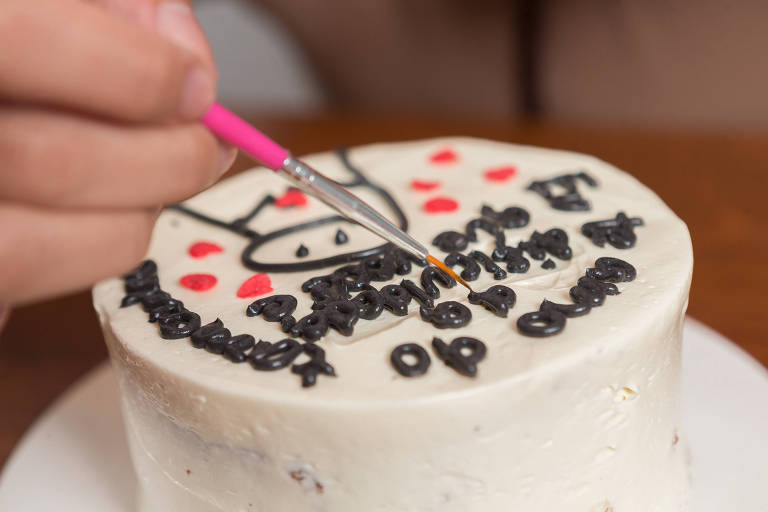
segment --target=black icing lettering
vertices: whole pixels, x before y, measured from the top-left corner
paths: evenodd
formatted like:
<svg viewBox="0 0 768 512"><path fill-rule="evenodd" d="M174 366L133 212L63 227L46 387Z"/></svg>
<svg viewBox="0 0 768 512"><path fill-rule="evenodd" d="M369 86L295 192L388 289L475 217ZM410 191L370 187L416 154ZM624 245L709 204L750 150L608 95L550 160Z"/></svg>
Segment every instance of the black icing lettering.
<svg viewBox="0 0 768 512"><path fill-rule="evenodd" d="M566 322L566 315L553 308L546 309L523 314L517 321L518 330L523 334L533 337L548 337L559 333L564 329Z"/></svg>
<svg viewBox="0 0 768 512"><path fill-rule="evenodd" d="M578 193L577 182L580 181L593 188L597 186L597 182L585 172L570 174L565 174L546 180L533 181L527 188L527 189L536 193L548 201L551 207L558 210L567 211L587 211L591 208L589 203ZM555 186L560 187L564 192L559 195L555 195Z"/></svg>
<svg viewBox="0 0 768 512"><path fill-rule="evenodd" d="M635 268L625 261L614 258L605 257L596 260L594 268L586 269L586 275L579 279L576 286L572 287L569 292L574 304L559 304L546 300L541 303L538 311L523 314L517 321L517 325L519 332L527 336L540 337L552 336L562 331L566 323L566 319L585 315L589 313L593 307L598 307L602 305L607 295L616 295L620 293L615 283L633 281L636 276Z"/></svg>
<svg viewBox="0 0 768 512"><path fill-rule="evenodd" d="M198 314L185 309L182 312L169 315L158 320L161 337L165 339L179 339L188 337L201 326L201 320Z"/></svg>
<svg viewBox="0 0 768 512"><path fill-rule="evenodd" d="M433 266L428 266L422 271L421 278L421 285L424 290L431 298L435 299L440 297L440 292L435 283L435 279L445 287L449 289L456 286L457 282L442 270Z"/></svg>
<svg viewBox="0 0 768 512"><path fill-rule="evenodd" d="M468 299L471 304L481 305L499 317L506 317L509 311L514 305L516 301L516 294L512 289L501 285L494 285L483 292L469 292Z"/></svg>
<svg viewBox="0 0 768 512"><path fill-rule="evenodd" d="M477 261L481 265L482 265L486 272L492 273L495 280L500 280L506 278L507 272L497 265L491 258L481 251L473 250L467 255Z"/></svg>
<svg viewBox="0 0 768 512"><path fill-rule="evenodd" d="M481 215L492 219L503 227L506 228L521 228L527 226L530 220L530 214L525 210L519 207L506 207L502 212L497 212L491 207L485 204L481 209Z"/></svg>
<svg viewBox="0 0 768 512"><path fill-rule="evenodd" d="M474 281L480 276L481 269L477 261L464 254L456 252L452 252L444 258L444 262L447 266L452 267L458 264L464 268L459 275L466 281Z"/></svg>
<svg viewBox="0 0 768 512"><path fill-rule="evenodd" d="M471 311L464 305L455 301L447 301L436 305L434 309L428 309L424 307L420 307L420 314L422 319L433 324L437 328L441 329L462 327L468 324L472 319Z"/></svg>
<svg viewBox="0 0 768 512"><path fill-rule="evenodd" d="M486 355L487 350L485 344L476 338L466 337L459 337L455 339L448 345L440 339L436 337L432 341L432 345L433 349L439 358L447 365L462 375L469 377L474 377L477 373L477 365ZM464 351L469 351L469 354L465 354Z"/></svg>
<svg viewBox="0 0 768 512"><path fill-rule="evenodd" d="M322 311L315 311L298 320L290 330L291 335L302 338L309 342L313 342L318 340L327 334L329 327L328 320Z"/></svg>
<svg viewBox="0 0 768 512"><path fill-rule="evenodd" d="M634 232L634 227L643 226L643 220L640 218L630 218L623 212L619 212L614 219L610 219L585 223L581 229L581 233L585 236L591 239L594 244L603 248L606 242L615 248L620 249L628 249L634 247L636 240L636 236Z"/></svg>
<svg viewBox="0 0 768 512"><path fill-rule="evenodd" d="M432 298L422 289L415 283L410 280L405 279L401 281L400 285L407 290L407 291L414 299L418 301L420 305L430 309L434 307L434 302Z"/></svg>
<svg viewBox="0 0 768 512"><path fill-rule="evenodd" d="M524 273L528 271L530 267L530 261L525 257L522 249L507 246L501 249L495 249L492 254L492 259L496 261L501 261L505 262L507 271L514 273Z"/></svg>
<svg viewBox="0 0 768 512"><path fill-rule="evenodd" d="M246 352L254 346L255 342L254 337L248 334L242 334L232 337L225 342L223 352L223 356L235 363L243 362L247 359Z"/></svg>
<svg viewBox="0 0 768 512"><path fill-rule="evenodd" d="M191 344L196 348L204 348L211 352L219 354L223 353L224 345L226 341L231 337L230 331L223 326L223 322L217 318L216 320L197 329L191 335Z"/></svg>
<svg viewBox="0 0 768 512"><path fill-rule="evenodd" d="M349 300L341 299L328 302L323 307L321 311L325 318L329 326L335 329L345 336L350 336L359 317L359 305Z"/></svg>
<svg viewBox="0 0 768 512"><path fill-rule="evenodd" d="M475 219L471 220L466 224L465 229L466 234L469 241L474 242L478 241L477 230L482 230L494 237L496 246L499 247L503 247L506 245L505 236L502 229L500 227L495 221L485 217Z"/></svg>
<svg viewBox="0 0 768 512"><path fill-rule="evenodd" d="M361 292L352 299L352 301L358 308L359 317L366 320L372 320L380 316L384 308L384 301L379 291L372 288Z"/></svg>
<svg viewBox="0 0 768 512"><path fill-rule="evenodd" d="M569 260L572 256L572 250L569 245L569 239L564 230L557 228L553 228L542 234L537 231L533 233L528 241L523 241L518 244L518 248L527 252L534 260L543 260L548 253L562 260Z"/></svg>
<svg viewBox="0 0 768 512"><path fill-rule="evenodd" d="M630 282L634 280L636 276L636 270L632 265L620 259L609 257L602 257L596 260L594 268L587 269L586 276L597 280L614 283L623 282Z"/></svg>
<svg viewBox="0 0 768 512"><path fill-rule="evenodd" d="M384 307L392 312L395 316L405 316L408 312L408 306L412 299L412 297L405 287L395 284L383 286L379 292L382 298Z"/></svg>
<svg viewBox="0 0 768 512"><path fill-rule="evenodd" d="M620 294L615 284L602 282L596 279L588 277L580 277L576 286L571 288L569 293L573 301L578 304L586 304L592 307L597 307L603 304L606 295L613 295Z"/></svg>
<svg viewBox="0 0 768 512"><path fill-rule="evenodd" d="M422 375L426 373L431 363L431 360L426 350L416 343L406 343L398 346L391 352L390 360L392 365L399 374L406 377L413 377ZM407 363L404 358L407 354L413 357L417 360L412 364Z"/></svg>
<svg viewBox="0 0 768 512"><path fill-rule="evenodd" d="M468 240L467 236L456 231L447 231L439 234L433 239L432 244L445 252L462 251L468 247Z"/></svg>
<svg viewBox="0 0 768 512"><path fill-rule="evenodd" d="M290 338L286 338L277 342L273 343L261 340L255 345L248 357L248 360L255 369L263 371L272 371L281 369L290 365L301 353L303 349L301 344L295 340Z"/></svg>
<svg viewBox="0 0 768 512"><path fill-rule="evenodd" d="M310 387L316 384L317 375L323 374L336 377L334 369L325 359L325 353L323 349L317 345L313 344L304 344L302 347L303 352L311 358L308 362L301 364L294 364L290 370L294 373L302 376L302 387Z"/></svg>
<svg viewBox="0 0 768 512"><path fill-rule="evenodd" d="M362 265L370 277L371 281L388 281L394 277L395 269L394 258L390 252L385 253L369 257L362 261Z"/></svg>
<svg viewBox="0 0 768 512"><path fill-rule="evenodd" d="M285 317L292 314L296 310L297 304L297 299L290 295L273 295L268 297L256 300L247 307L246 311L246 315L250 317L259 315L261 314L265 320L272 322L276 322L280 321Z"/></svg>

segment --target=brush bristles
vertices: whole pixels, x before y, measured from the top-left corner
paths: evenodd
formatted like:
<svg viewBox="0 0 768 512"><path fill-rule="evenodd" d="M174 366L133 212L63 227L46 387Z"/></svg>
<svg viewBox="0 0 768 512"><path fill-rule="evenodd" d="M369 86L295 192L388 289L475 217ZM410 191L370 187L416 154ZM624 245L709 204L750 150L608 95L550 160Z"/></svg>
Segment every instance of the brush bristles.
<svg viewBox="0 0 768 512"><path fill-rule="evenodd" d="M454 279L461 284L471 292L472 290L468 283L449 267L447 265L431 255L427 255L427 261L431 263L435 266L439 268L449 275Z"/></svg>

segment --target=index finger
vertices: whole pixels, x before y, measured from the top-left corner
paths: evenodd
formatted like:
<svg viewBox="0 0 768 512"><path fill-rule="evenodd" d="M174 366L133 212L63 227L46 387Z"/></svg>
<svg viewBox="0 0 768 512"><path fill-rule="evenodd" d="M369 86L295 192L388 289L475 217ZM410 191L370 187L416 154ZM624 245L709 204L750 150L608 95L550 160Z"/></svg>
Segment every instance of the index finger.
<svg viewBox="0 0 768 512"><path fill-rule="evenodd" d="M75 0L13 0L0 13L0 98L16 102L39 103L88 112L100 116L135 122L155 122L174 119L191 120L201 117L215 97L215 84L211 71L199 57L152 31L132 21L116 16L97 6Z"/></svg>

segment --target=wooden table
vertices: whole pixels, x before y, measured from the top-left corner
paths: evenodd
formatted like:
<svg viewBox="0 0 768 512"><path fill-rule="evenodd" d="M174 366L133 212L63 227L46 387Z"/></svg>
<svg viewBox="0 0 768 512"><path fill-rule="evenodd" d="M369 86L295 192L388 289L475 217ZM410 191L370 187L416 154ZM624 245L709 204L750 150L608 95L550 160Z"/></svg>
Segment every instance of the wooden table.
<svg viewBox="0 0 768 512"><path fill-rule="evenodd" d="M768 343L766 334L768 271L768 134L692 134L683 132L555 124L497 124L468 120L351 115L259 121L259 125L295 152L302 153L325 150L342 143L350 145L365 143L459 134L574 150L594 154L633 174L656 192L687 222L692 234L695 258L694 278L689 313L734 340L764 364L768 366ZM107 356L87 292L16 310L0 340L0 465L28 426L72 382ZM241 157L234 167L237 171L251 165Z"/></svg>

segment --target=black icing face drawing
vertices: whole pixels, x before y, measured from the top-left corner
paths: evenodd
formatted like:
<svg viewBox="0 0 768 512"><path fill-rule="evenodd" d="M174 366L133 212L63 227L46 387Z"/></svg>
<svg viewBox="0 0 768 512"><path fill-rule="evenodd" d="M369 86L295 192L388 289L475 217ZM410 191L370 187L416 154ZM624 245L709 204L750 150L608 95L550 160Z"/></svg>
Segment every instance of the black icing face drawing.
<svg viewBox="0 0 768 512"><path fill-rule="evenodd" d="M250 241L241 254L241 261L247 268L259 272L296 272L321 269L360 260L384 252L390 244L384 244L365 249L336 254L328 257L313 259L311 255L311 247L298 248L295 256L299 261L283 262L263 262L258 259L258 250L268 243L286 236L337 223L345 225L349 222L339 214L321 217L265 233L257 232L246 227L247 223L254 219L263 208L274 202L273 196L267 196L260 201L248 215L229 223L207 216L181 205L174 205L172 208L192 216L199 220L219 226L247 237ZM342 163L351 176L351 181L339 183L349 189L367 189L380 197L390 208L394 222L403 230L408 230L408 221L402 209L394 198L387 190L372 182L357 168L349 162L346 149L339 149L337 153ZM336 238L336 245L342 247L346 241L342 226Z"/></svg>

